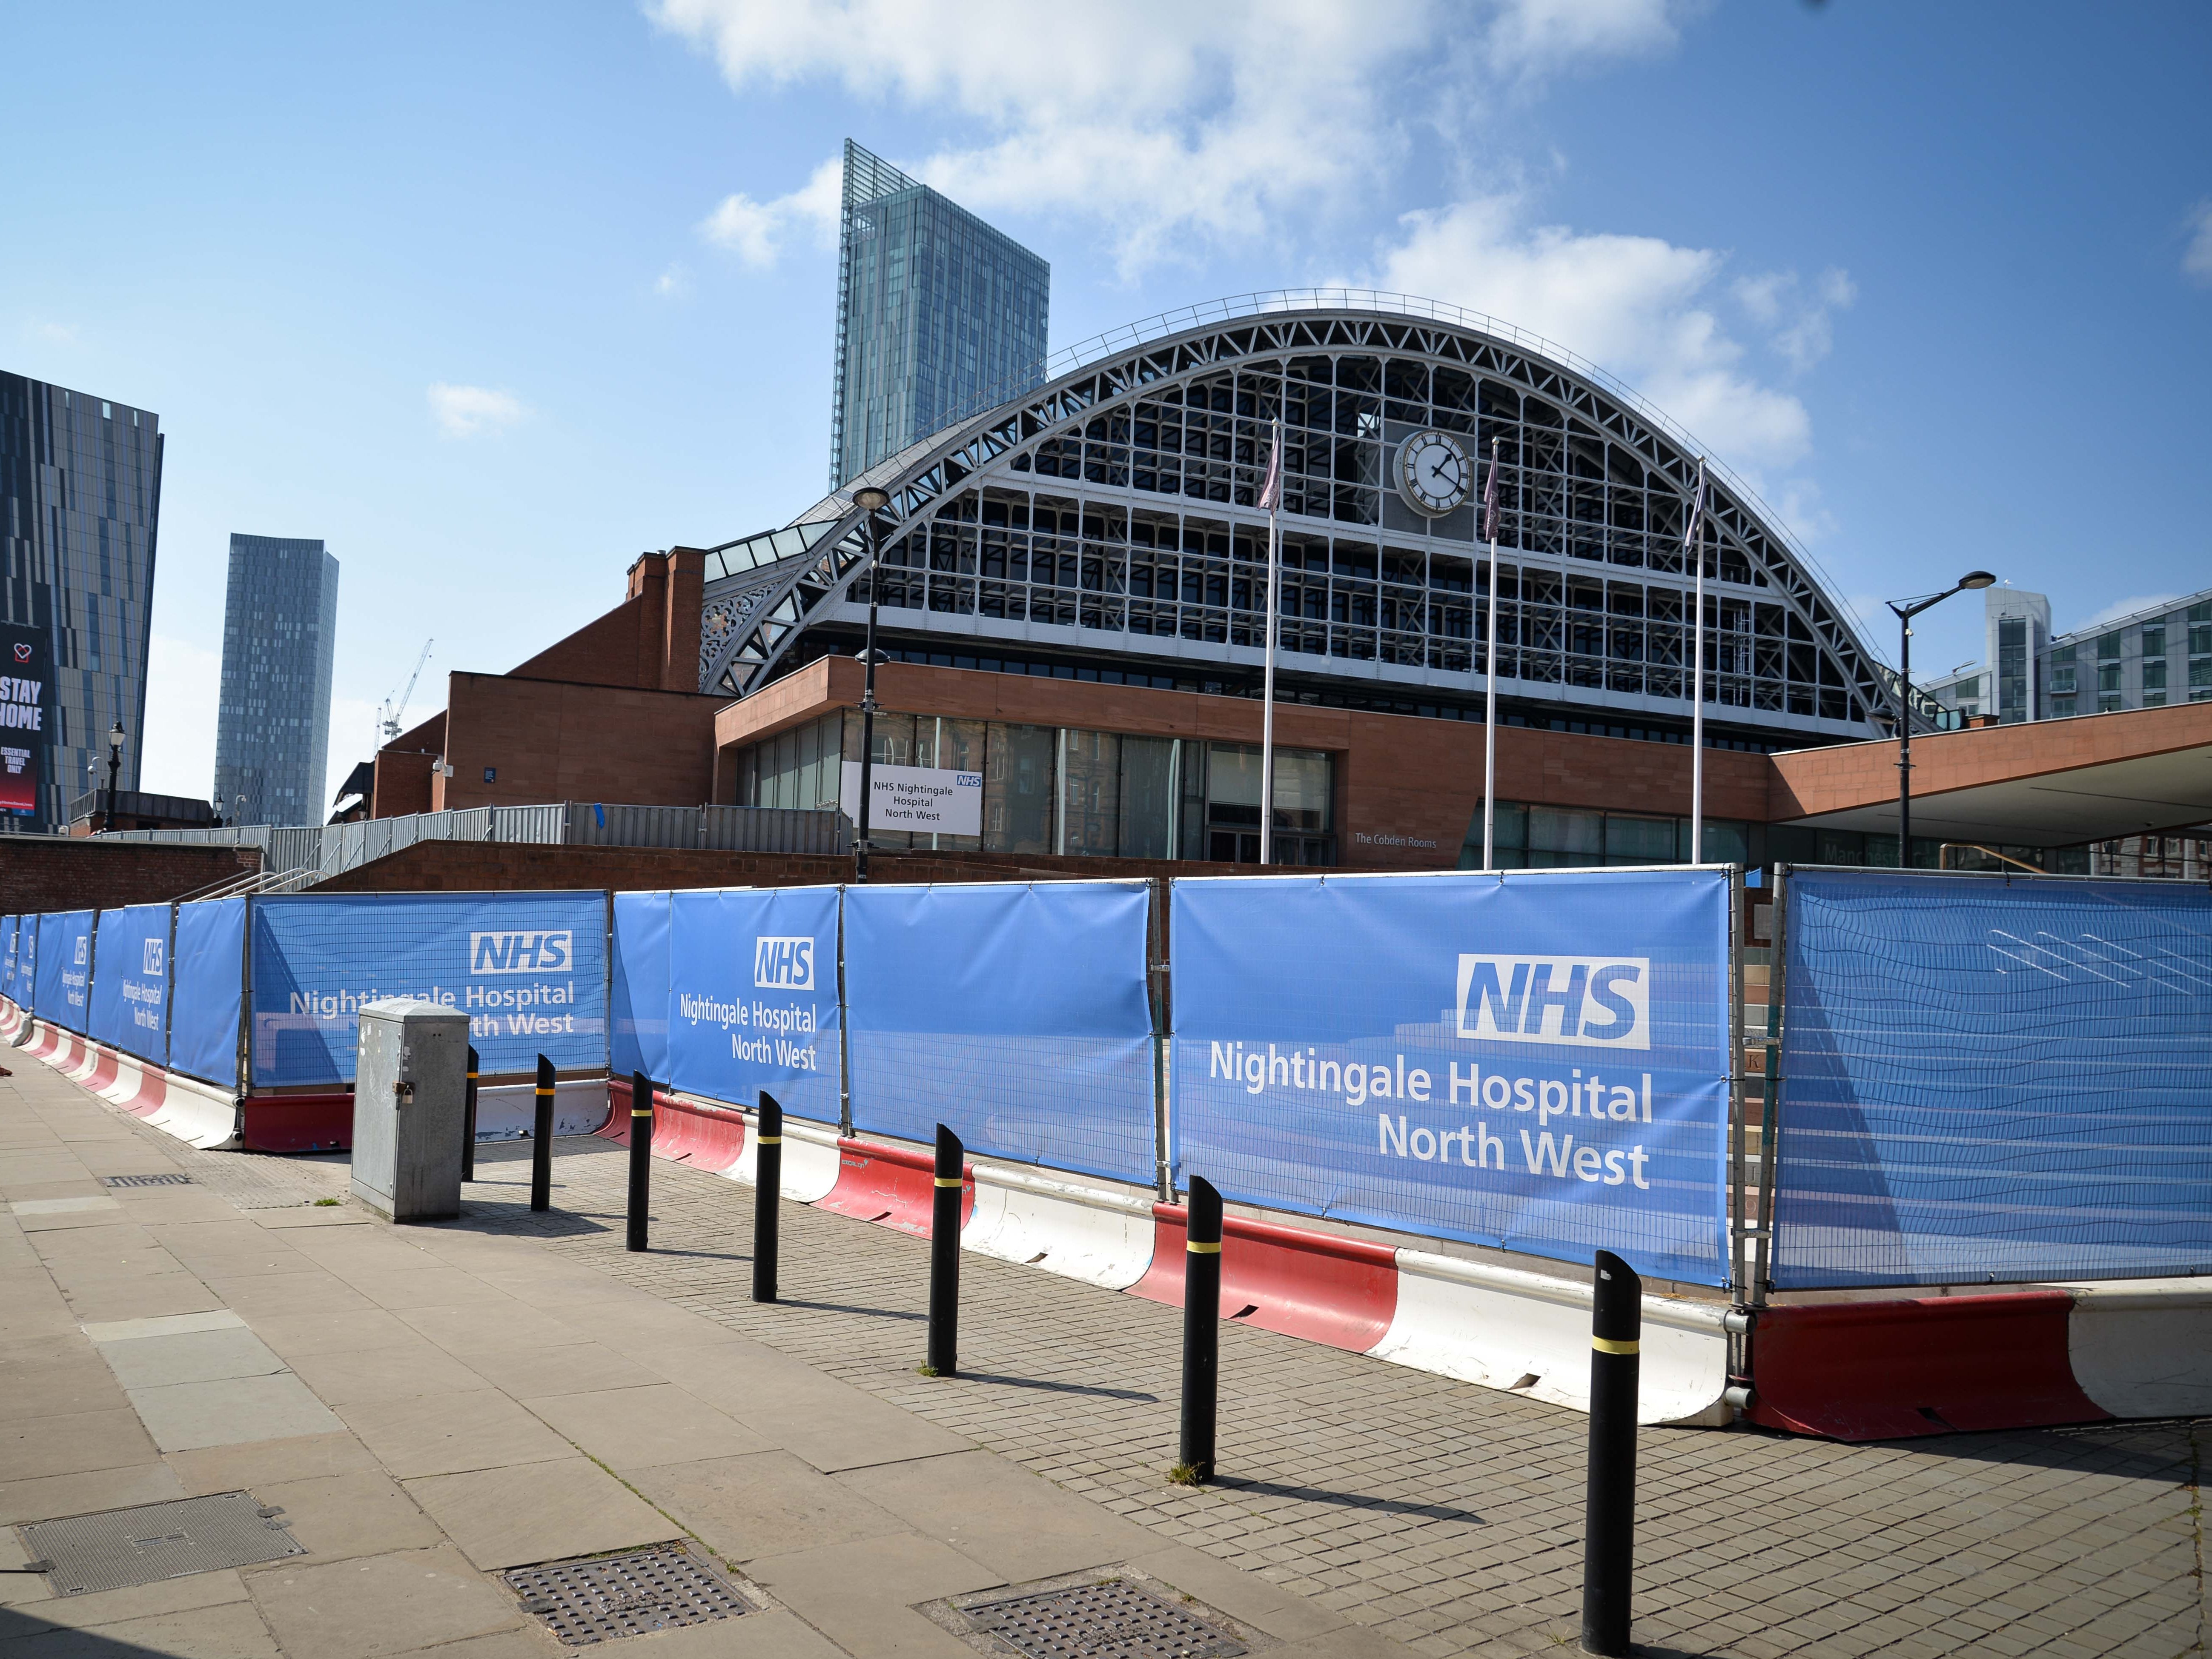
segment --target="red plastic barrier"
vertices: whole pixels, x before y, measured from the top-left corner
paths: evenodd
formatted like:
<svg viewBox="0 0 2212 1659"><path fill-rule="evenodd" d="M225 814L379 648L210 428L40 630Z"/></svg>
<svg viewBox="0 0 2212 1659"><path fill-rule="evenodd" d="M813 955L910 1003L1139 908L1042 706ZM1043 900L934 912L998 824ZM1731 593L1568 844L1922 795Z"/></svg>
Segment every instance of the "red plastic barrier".
<svg viewBox="0 0 2212 1659"><path fill-rule="evenodd" d="M1771 1307L1758 1313L1752 1340L1753 1420L1762 1425L1852 1442L2106 1420L2111 1416L2081 1392L2069 1359L2069 1322L2074 1299L2063 1291L2027 1291L1878 1302Z"/></svg>
<svg viewBox="0 0 2212 1659"><path fill-rule="evenodd" d="M167 1098L166 1073L152 1066L142 1064L137 1091L134 1095L120 1103L123 1109L140 1117L149 1117L160 1110Z"/></svg>
<svg viewBox="0 0 2212 1659"><path fill-rule="evenodd" d="M816 1202L817 1207L886 1225L924 1239L931 1236L934 1188L933 1153L841 1138L838 1180L830 1193ZM963 1163L961 1221L963 1230L973 1212L975 1194L972 1168Z"/></svg>
<svg viewBox="0 0 2212 1659"><path fill-rule="evenodd" d="M745 1119L734 1109L716 1111L656 1092L652 1148L653 1155L718 1174L734 1168L740 1159L746 1133Z"/></svg>
<svg viewBox="0 0 2212 1659"><path fill-rule="evenodd" d="M610 1109L607 1121L592 1133L597 1136L627 1146L629 1139L629 1115L633 1090L629 1079L611 1077L609 1080ZM655 1111L663 1097L655 1091Z"/></svg>
<svg viewBox="0 0 2212 1659"><path fill-rule="evenodd" d="M83 1088L96 1093L113 1082L118 1075L119 1060L117 1052L102 1045L95 1045L96 1059L92 1071L86 1076L77 1080Z"/></svg>
<svg viewBox="0 0 2212 1659"><path fill-rule="evenodd" d="M249 1151L295 1152L345 1150L350 1146L354 1095L349 1092L252 1097L242 1101L242 1143Z"/></svg>
<svg viewBox="0 0 2212 1659"><path fill-rule="evenodd" d="M1221 1297L1224 1316L1291 1336L1362 1353L1372 1348L1387 1333L1395 1315L1398 1292L1395 1253L1389 1247L1230 1216L1224 1222ZM1154 1205L1156 1235L1152 1267L1129 1293L1174 1306L1182 1305L1187 1212L1180 1206Z"/></svg>

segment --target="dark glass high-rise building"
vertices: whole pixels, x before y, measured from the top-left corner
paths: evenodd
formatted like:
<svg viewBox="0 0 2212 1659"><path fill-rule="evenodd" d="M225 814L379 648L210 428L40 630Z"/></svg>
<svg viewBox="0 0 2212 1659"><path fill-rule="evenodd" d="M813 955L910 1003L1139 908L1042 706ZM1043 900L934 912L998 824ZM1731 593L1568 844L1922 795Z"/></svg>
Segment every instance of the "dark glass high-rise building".
<svg viewBox="0 0 2212 1659"><path fill-rule="evenodd" d="M837 349L830 475L833 490L975 405L995 403L1040 382L1047 347L1049 264L951 202L848 139L844 152Z"/></svg>
<svg viewBox="0 0 2212 1659"><path fill-rule="evenodd" d="M118 784L126 790L138 786L161 473L162 439L155 414L16 374L0 374L0 618L47 635L53 667L52 720L40 756L39 812L0 817L0 832L59 828L66 822L68 804L90 787L106 787L109 731L119 720L126 730Z"/></svg>
<svg viewBox="0 0 2212 1659"><path fill-rule="evenodd" d="M339 568L322 541L233 533L230 541L214 797L227 820L296 826L323 822Z"/></svg>

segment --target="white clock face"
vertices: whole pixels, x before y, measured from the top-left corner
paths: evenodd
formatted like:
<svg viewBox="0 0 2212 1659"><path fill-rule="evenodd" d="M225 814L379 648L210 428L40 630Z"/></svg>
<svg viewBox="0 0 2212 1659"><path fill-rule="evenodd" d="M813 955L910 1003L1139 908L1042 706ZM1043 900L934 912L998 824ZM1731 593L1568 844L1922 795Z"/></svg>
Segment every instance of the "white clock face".
<svg viewBox="0 0 2212 1659"><path fill-rule="evenodd" d="M1468 499L1474 489L1474 469L1467 452L1450 434L1431 429L1412 435L1401 445L1397 459L1398 484L1401 495L1418 513L1437 518L1455 510Z"/></svg>

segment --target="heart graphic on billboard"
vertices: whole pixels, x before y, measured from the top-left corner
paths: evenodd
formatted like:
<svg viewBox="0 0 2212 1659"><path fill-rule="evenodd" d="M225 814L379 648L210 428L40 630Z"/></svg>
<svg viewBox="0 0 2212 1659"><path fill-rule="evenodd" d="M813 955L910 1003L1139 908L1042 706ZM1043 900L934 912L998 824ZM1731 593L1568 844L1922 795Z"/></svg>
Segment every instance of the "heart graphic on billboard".
<svg viewBox="0 0 2212 1659"><path fill-rule="evenodd" d="M33 647L27 643L16 643L14 647L15 659L19 662L29 662L33 653Z"/></svg>

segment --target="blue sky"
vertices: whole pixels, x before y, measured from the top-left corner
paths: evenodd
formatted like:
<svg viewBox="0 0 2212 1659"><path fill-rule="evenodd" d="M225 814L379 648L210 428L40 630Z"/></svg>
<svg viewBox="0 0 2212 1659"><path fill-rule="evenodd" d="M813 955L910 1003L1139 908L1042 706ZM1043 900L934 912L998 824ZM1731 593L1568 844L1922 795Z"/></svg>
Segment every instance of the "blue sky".
<svg viewBox="0 0 2212 1659"><path fill-rule="evenodd" d="M1757 485L1862 611L1981 565L2051 596L2061 629L2129 603L2212 586L2212 533L2196 500L2212 422L2202 389L2212 344L2212 12L2201 5L1490 0L1375 5L814 3L671 0L644 6L10 6L0 12L0 151L12 158L0 215L0 366L159 411L168 435L145 785L185 794L209 787L226 540L230 531L324 538L343 564L332 778L368 751L374 707L436 636L415 715L438 707L446 670L501 671L614 603L639 550L724 540L787 520L824 485L835 276L829 163L848 134L949 192L1053 261L1054 347L1179 305L1252 289L1345 281L1456 302L1536 330L1634 385ZM1915 664L1938 670L1977 654L1979 608L1965 597L1923 619Z"/></svg>

